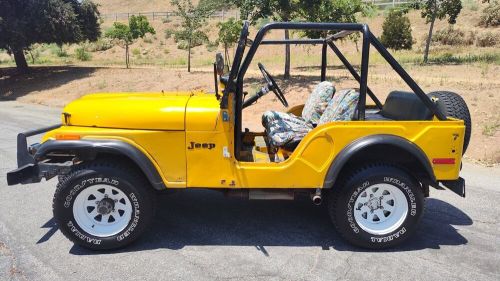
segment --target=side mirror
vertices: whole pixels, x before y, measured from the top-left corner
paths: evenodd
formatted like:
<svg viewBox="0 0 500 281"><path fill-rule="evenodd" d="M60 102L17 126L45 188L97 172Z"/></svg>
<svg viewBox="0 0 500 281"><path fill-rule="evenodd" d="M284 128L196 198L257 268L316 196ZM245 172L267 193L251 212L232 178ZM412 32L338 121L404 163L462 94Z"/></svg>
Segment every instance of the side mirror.
<svg viewBox="0 0 500 281"><path fill-rule="evenodd" d="M225 67L224 60L222 53L218 52L216 55L216 70L218 75L221 76L224 74Z"/></svg>

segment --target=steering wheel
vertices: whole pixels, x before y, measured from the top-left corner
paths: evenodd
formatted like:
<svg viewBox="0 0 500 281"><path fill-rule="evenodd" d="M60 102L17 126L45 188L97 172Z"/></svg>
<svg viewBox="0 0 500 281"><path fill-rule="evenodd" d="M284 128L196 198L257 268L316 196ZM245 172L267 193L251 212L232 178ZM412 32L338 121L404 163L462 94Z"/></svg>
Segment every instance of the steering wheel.
<svg viewBox="0 0 500 281"><path fill-rule="evenodd" d="M282 91L273 78L265 68L263 64L259 62L258 66L262 74L268 85L268 89L273 91L273 92L285 107L288 107L288 103Z"/></svg>

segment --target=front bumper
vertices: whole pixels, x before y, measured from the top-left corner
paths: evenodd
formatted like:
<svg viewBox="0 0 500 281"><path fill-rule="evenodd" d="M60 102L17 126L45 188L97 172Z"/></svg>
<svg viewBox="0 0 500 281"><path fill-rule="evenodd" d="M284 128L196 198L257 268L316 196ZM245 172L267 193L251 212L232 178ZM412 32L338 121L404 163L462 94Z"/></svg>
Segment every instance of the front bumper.
<svg viewBox="0 0 500 281"><path fill-rule="evenodd" d="M18 168L7 173L7 181L8 185L25 184L40 182L42 178L48 179L56 175L59 170L64 168L69 165L66 163L58 163L56 164L45 161L37 162L33 155L36 151L36 146L28 147L27 138L33 136L37 135L59 128L61 124L51 126L37 129L17 134L17 162Z"/></svg>

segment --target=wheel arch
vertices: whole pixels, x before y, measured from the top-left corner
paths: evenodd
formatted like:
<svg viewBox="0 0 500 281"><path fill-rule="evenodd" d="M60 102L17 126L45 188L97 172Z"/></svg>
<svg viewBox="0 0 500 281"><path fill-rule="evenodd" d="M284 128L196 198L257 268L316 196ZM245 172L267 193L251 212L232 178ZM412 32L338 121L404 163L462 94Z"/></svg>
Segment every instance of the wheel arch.
<svg viewBox="0 0 500 281"><path fill-rule="evenodd" d="M337 180L350 169L360 165L372 162L386 162L403 167L407 172L411 174L420 182L426 185L435 185L436 179L430 161L423 151L415 144L401 137L393 135L382 134L378 135L372 135L355 140L340 151L331 164L324 181L323 188L327 189L332 188Z"/></svg>
<svg viewBox="0 0 500 281"><path fill-rule="evenodd" d="M83 161L92 161L99 157L104 156L121 159L125 158L143 174L150 183L153 188L157 190L162 190L166 188L162 178L159 172L152 161L140 150L131 144L117 140L67 140L63 141L49 140L40 145L34 156L35 161L37 162L49 157L51 153L63 153L69 155L74 155Z"/></svg>

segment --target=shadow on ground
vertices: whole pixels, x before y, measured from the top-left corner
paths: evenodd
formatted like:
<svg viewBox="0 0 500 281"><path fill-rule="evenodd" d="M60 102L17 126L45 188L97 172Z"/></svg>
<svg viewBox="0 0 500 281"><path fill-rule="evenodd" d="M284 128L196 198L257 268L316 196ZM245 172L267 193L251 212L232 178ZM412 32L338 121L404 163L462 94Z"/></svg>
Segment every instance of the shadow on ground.
<svg viewBox="0 0 500 281"><path fill-rule="evenodd" d="M41 91L56 88L72 81L88 77L98 68L94 67L85 67L63 66L52 66L50 67L31 67L29 72L24 74L19 74L15 68L0 68L0 101L5 100L13 100L36 91Z"/></svg>
<svg viewBox="0 0 500 281"><path fill-rule="evenodd" d="M158 201L158 212L151 228L135 243L118 251L98 252L90 251L75 245L70 249L70 253L77 255L111 254L119 252L130 252L164 248L174 250L182 249L187 246L253 246L267 256L266 246L306 247L319 247L324 250L353 251L366 251L351 246L342 240L335 231L324 206L318 207L311 204L309 200L287 201L245 201L237 199L226 198L217 192L205 190L186 190L170 194L161 194ZM441 200L430 198L426 202L426 211L416 234L401 246L387 251L411 251L429 248L437 249L445 245L462 245L468 242L452 225L471 225L473 222L469 216L453 206ZM43 227L49 228L47 234L40 239L39 243L47 241L54 232L54 223L50 221Z"/></svg>

